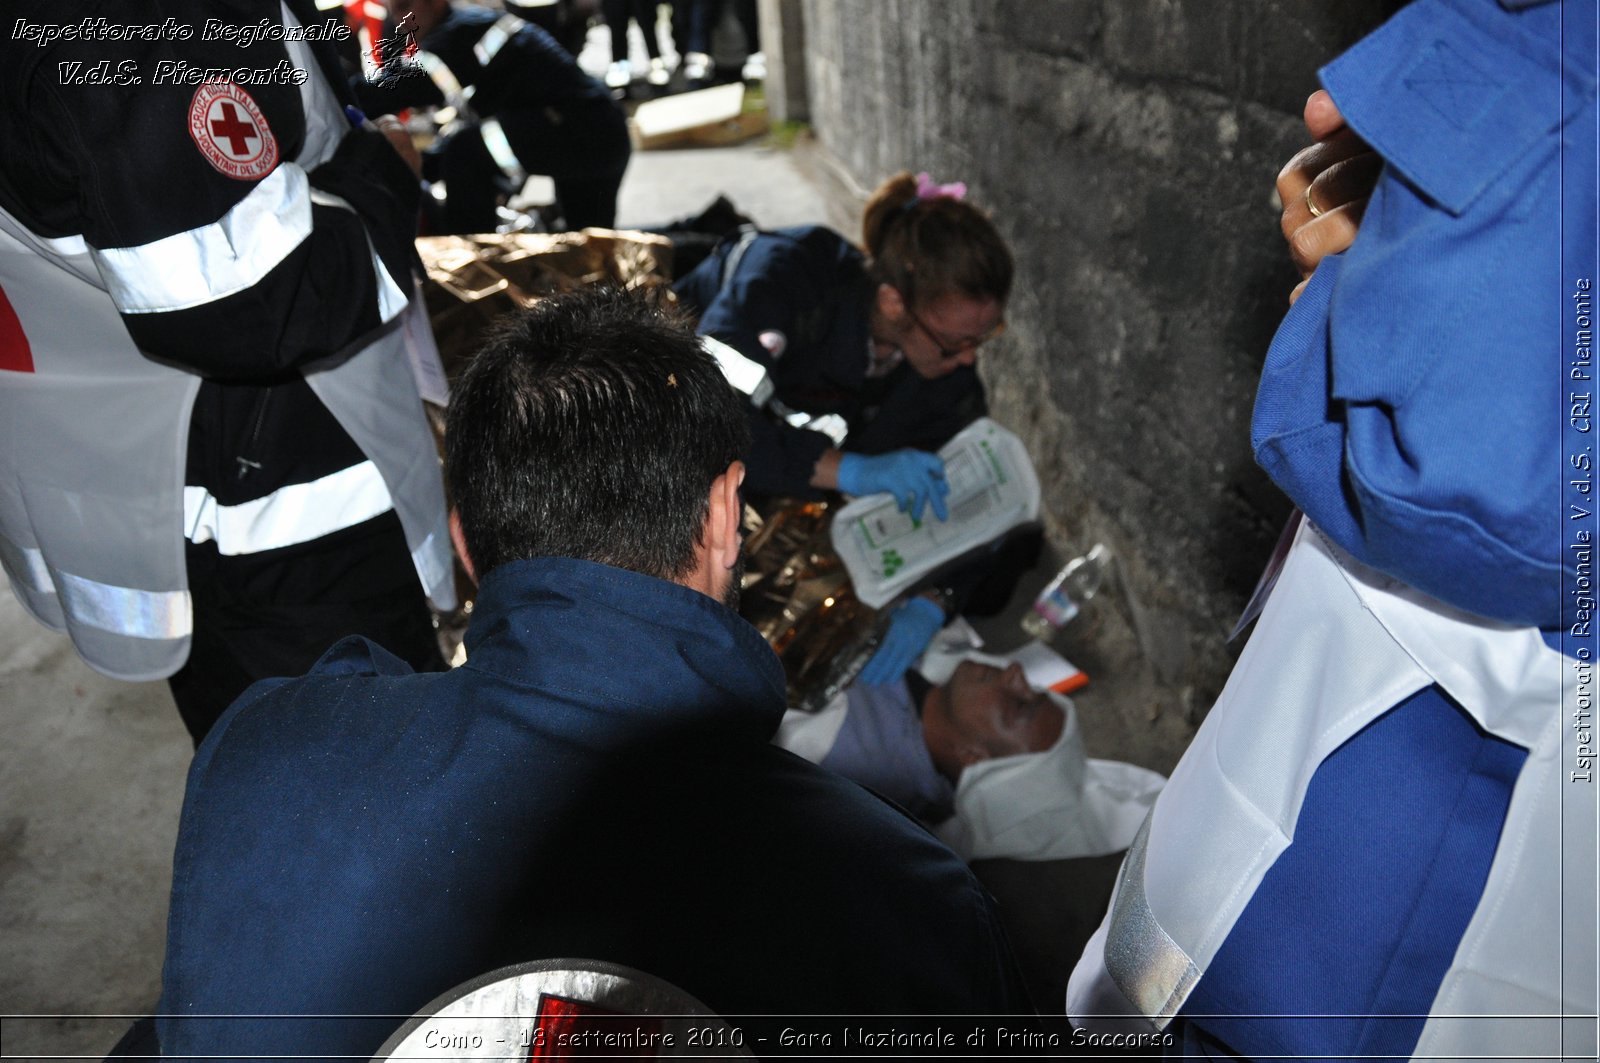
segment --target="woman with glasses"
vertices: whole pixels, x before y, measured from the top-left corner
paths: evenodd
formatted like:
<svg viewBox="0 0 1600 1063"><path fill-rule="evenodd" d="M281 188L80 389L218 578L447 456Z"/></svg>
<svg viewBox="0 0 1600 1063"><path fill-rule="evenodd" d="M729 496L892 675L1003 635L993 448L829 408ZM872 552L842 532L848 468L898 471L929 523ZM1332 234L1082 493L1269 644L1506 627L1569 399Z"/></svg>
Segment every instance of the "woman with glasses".
<svg viewBox="0 0 1600 1063"><path fill-rule="evenodd" d="M1013 275L1012 254L986 214L966 201L964 184L935 185L926 174L898 173L879 186L863 211L863 250L829 228L811 226L769 231L747 229L730 239L674 286L681 301L699 316L699 332L732 348L757 366L745 366L753 441L745 487L758 496L814 497L833 488L856 495L889 491L915 519L946 519L944 466L934 451L986 410L985 393L974 367L981 346L1001 333ZM867 682L896 680L944 620L944 611L929 598L915 598L897 613L884 649L862 675Z"/></svg>

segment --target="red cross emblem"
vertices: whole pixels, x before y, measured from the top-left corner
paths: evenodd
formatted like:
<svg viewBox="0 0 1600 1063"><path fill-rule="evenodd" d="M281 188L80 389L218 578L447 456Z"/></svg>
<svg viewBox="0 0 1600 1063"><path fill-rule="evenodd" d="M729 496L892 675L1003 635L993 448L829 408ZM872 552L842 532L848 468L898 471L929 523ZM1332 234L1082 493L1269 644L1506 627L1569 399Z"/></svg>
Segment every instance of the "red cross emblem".
<svg viewBox="0 0 1600 1063"><path fill-rule="evenodd" d="M279 160L277 142L256 102L241 87L225 81L211 81L198 87L192 100L188 116L188 128L191 136L202 154L213 167L228 177L240 180L257 180L271 171Z"/></svg>

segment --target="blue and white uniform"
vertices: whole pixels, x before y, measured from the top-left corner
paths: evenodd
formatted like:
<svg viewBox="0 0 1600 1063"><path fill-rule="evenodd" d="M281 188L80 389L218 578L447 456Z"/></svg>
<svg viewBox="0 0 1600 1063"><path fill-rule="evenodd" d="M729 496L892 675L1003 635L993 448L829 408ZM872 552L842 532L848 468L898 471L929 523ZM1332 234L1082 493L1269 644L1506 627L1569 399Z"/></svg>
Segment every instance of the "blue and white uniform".
<svg viewBox="0 0 1600 1063"><path fill-rule="evenodd" d="M1175 1032L1184 1050L1251 1057L1557 1054L1562 1024L1530 1016L1594 1012L1594 800L1592 728L1574 730L1564 699L1594 653L1590 552L1597 528L1585 483L1594 454L1586 407L1590 373L1571 340L1595 274L1595 5L1427 0L1409 6L1321 73L1347 121L1386 161L1352 249L1324 262L1278 332L1263 373L1252 433L1258 460L1307 516L1254 635L1126 862L1111 912L1072 978L1067 1010L1089 1026L1126 1011ZM1563 957L1572 940L1588 941L1588 959Z"/></svg>

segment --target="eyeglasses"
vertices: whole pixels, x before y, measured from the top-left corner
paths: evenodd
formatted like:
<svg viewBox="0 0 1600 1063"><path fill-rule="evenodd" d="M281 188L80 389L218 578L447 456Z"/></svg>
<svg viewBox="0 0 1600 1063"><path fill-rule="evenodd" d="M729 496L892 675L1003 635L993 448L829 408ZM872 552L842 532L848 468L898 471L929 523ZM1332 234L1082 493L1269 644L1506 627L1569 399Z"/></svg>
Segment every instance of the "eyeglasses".
<svg viewBox="0 0 1600 1063"><path fill-rule="evenodd" d="M979 347L999 337L1006 329L1006 323L1002 320L981 337L964 339L954 344L949 344L929 327L912 309L908 300L905 305L906 311L912 320L935 345L941 358L946 359L953 359L970 350L974 351Z"/></svg>

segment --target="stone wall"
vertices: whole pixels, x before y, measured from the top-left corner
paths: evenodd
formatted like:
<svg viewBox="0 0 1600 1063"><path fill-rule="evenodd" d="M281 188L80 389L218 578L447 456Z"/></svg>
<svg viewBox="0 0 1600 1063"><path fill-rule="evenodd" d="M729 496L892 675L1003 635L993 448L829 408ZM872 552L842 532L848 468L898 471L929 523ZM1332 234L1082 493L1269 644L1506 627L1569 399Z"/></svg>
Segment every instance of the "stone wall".
<svg viewBox="0 0 1600 1063"><path fill-rule="evenodd" d="M1154 707L1123 705L1126 715L1175 715L1191 725L1215 697L1239 647L1225 643L1290 506L1252 462L1248 430L1256 378L1294 278L1278 231L1273 176L1305 138L1299 114L1319 67L1384 19L1398 4L1385 0L803 0L808 112L821 149L862 189L897 169L930 170L939 181L965 180L1011 242L1020 268L1006 335L981 361L996 417L1020 432L1032 448L1046 491L1046 526L1053 546L1070 556L1103 539L1119 554L1126 580L1116 622L1099 628L1100 638L1138 642L1132 655L1092 646L1079 652L1144 668ZM1175 750L1135 758L1164 763Z"/></svg>

